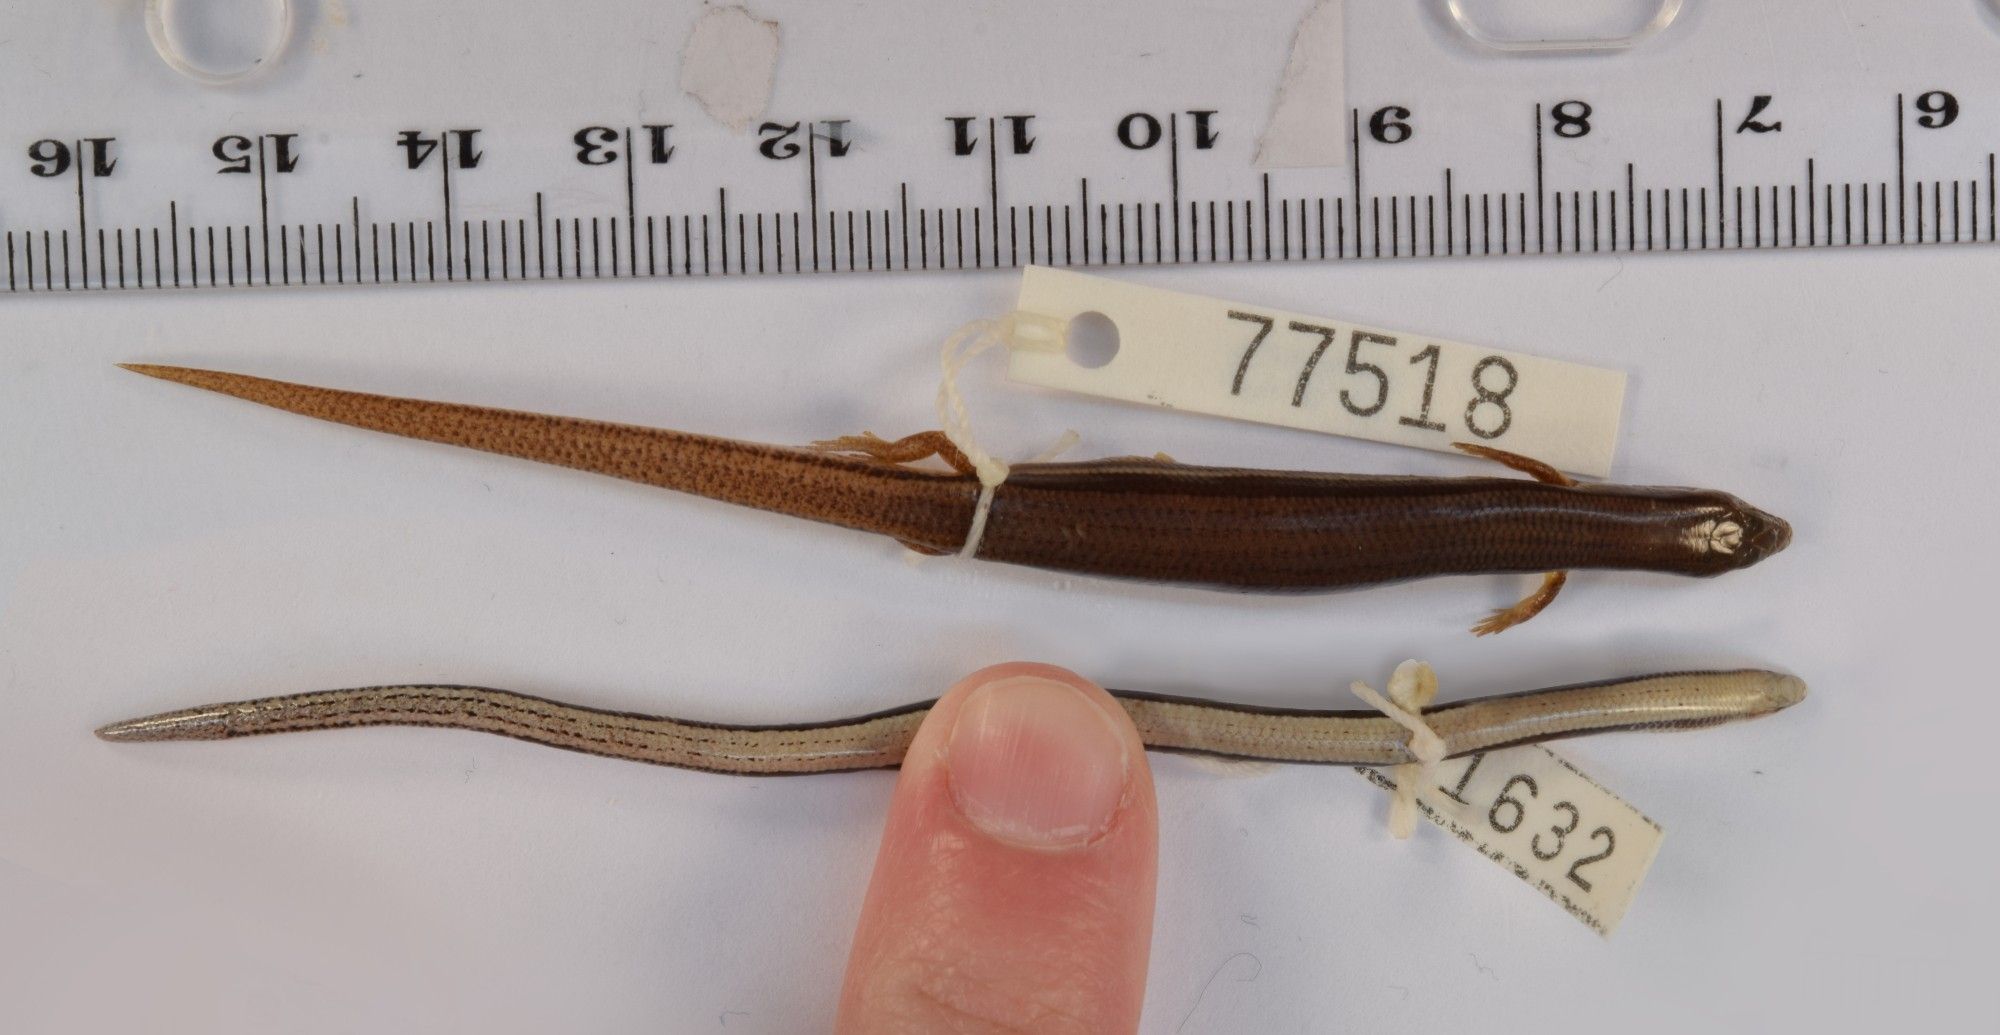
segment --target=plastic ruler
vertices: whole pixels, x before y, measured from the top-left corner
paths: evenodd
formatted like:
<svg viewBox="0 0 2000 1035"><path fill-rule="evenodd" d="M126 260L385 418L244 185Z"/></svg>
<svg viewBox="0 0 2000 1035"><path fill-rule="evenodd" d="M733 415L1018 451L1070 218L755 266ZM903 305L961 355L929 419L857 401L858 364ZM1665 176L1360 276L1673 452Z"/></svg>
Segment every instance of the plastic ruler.
<svg viewBox="0 0 2000 1035"><path fill-rule="evenodd" d="M749 3L778 41L768 100L740 127L727 126L680 87L689 35L706 4L604 0L538 5L330 0L293 10L289 40L255 79L215 86L170 67L156 51L142 1L22 0L0 45L0 258L8 294L301 285L354 285L1062 266L1755 251L1760 249L1989 243L2000 237L2000 19L1984 0L1672 2L1670 24L1624 48L1513 52L1463 32L1452 11L1475 0L1347 0L1344 44L1316 59L1322 162L1307 168L1259 168L1258 149L1313 4L935 4L898 0Z"/></svg>

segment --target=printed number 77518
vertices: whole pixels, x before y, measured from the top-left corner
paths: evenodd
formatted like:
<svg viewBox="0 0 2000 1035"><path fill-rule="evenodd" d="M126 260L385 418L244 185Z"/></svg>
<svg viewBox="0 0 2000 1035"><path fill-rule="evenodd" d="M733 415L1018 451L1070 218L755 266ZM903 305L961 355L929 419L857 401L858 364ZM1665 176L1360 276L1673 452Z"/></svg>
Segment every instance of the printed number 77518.
<svg viewBox="0 0 2000 1035"><path fill-rule="evenodd" d="M1473 398L1465 405L1464 425L1471 434L1489 440L1502 437L1513 425L1514 415L1509 399L1519 385L1519 372L1512 362L1499 355L1486 355L1473 366L1470 379ZM1357 417L1374 417L1386 407L1390 394L1390 375L1381 365L1361 359L1364 346L1398 347L1399 338L1357 328L1350 332L1344 373L1373 381L1373 390L1340 389L1338 397L1343 409ZM1399 424L1444 433L1447 425L1431 419L1442 349L1434 342L1410 357L1408 365L1425 367L1421 401L1416 415L1399 417ZM1294 384L1291 406L1303 407L1309 387L1323 357L1340 334L1332 327L1293 321L1287 325L1290 331L1318 336L1318 340L1303 365ZM1276 326L1274 317L1231 309L1227 318L1254 324L1256 329L1237 364L1230 393L1240 397L1253 360ZM1505 383L1496 386L1488 383L1503 378Z"/></svg>

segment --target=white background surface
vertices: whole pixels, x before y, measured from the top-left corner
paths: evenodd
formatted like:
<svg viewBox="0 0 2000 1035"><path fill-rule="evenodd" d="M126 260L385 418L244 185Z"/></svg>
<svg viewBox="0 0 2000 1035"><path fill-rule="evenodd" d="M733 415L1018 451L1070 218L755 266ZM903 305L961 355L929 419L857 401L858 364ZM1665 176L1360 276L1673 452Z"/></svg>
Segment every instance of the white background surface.
<svg viewBox="0 0 2000 1035"><path fill-rule="evenodd" d="M1462 630L1526 581L1472 577L1313 599L1249 600L942 562L908 566L892 543L563 471L338 429L135 378L117 360L202 364L318 383L793 442L869 428L891 435L930 426L934 341L960 321L1007 307L1008 274L147 298L6 304L0 321L0 1016L19 1031L803 1031L827 1023L893 775L761 781L655 769L449 731L378 730L190 745L103 745L92 726L164 708L286 691L423 679L496 685L599 706L773 722L854 713L930 696L973 667L1017 657L1062 663L1110 685L1282 705L1343 705L1338 687L1417 655L1437 664L1449 698L1670 667L1760 665L1799 672L1814 695L1793 713L1698 735L1590 739L1562 751L1668 828L1661 856L1617 938L1604 943L1500 870L1428 828L1404 845L1385 836L1380 794L1344 770L1289 768L1250 777L1156 756L1164 831L1147 1031L1980 1029L1994 1023L1989 769L1993 482L1987 435L2000 371L1992 341L2000 252L1973 250L1152 271L1145 282L1629 369L1633 375L1618 480L1727 488L1795 522L1795 546L1765 566L1712 583L1596 572L1579 576L1544 618L1482 642ZM1472 462L1005 388L989 369L974 379L983 428L1004 450L1033 453L1065 426L1084 431L1083 456L1167 452L1186 461L1388 472L1489 473Z"/></svg>

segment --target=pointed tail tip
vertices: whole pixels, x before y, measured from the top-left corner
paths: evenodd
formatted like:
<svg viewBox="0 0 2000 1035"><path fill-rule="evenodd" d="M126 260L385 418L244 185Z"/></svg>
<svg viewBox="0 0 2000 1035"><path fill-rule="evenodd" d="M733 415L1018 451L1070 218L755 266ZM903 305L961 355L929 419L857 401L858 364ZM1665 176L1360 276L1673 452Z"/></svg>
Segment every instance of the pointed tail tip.
<svg viewBox="0 0 2000 1035"><path fill-rule="evenodd" d="M118 367L127 371L181 385L228 394L243 395L245 387L262 380L227 372L201 368L143 363L118 363Z"/></svg>
<svg viewBox="0 0 2000 1035"><path fill-rule="evenodd" d="M99 739L111 742L137 742L222 739L229 735L228 708L197 708L142 717L108 724L93 731Z"/></svg>
<svg viewBox="0 0 2000 1035"><path fill-rule="evenodd" d="M118 367L124 370L151 377L167 380L184 380L186 374L193 372L188 368L166 365L135 363L117 363Z"/></svg>
<svg viewBox="0 0 2000 1035"><path fill-rule="evenodd" d="M127 371L186 386L257 401L266 401L257 392L277 386L290 387L267 379L217 369L145 363L117 363L118 367Z"/></svg>
<svg viewBox="0 0 2000 1035"><path fill-rule="evenodd" d="M135 722L126 721L108 724L100 727L93 731L95 736L102 740L113 742L120 742L140 739L135 733Z"/></svg>

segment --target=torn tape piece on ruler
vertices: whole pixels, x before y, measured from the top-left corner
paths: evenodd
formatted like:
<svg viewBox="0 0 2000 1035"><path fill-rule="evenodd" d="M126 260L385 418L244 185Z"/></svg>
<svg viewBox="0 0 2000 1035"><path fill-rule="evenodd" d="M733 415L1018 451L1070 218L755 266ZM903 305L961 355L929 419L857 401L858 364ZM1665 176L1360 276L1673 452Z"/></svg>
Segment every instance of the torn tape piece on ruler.
<svg viewBox="0 0 2000 1035"><path fill-rule="evenodd" d="M1259 138L1253 164L1259 169L1332 168L1345 165L1349 143L1345 89L1345 0L1317 0L1298 23L1265 127ZM1409 131L1406 124L1399 131L1405 138Z"/></svg>
<svg viewBox="0 0 2000 1035"><path fill-rule="evenodd" d="M1537 890L1589 928L1608 938L1623 918L1665 839L1662 827L1544 746L1531 745L1483 752L1437 765L1416 795L1417 810L1428 819ZM1396 790L1395 774L1372 768L1357 768L1357 772L1385 790Z"/></svg>
<svg viewBox="0 0 2000 1035"><path fill-rule="evenodd" d="M1086 367L1066 352L1013 349L1008 373L1022 383L1187 411L1442 451L1464 441L1505 449L1577 474L1603 478L1611 471L1625 394L1625 373L1314 316L1157 289L1064 270L1030 266L1025 270L1017 309L1065 324L1086 313L1101 313L1117 328L1117 352L1102 366Z"/></svg>

